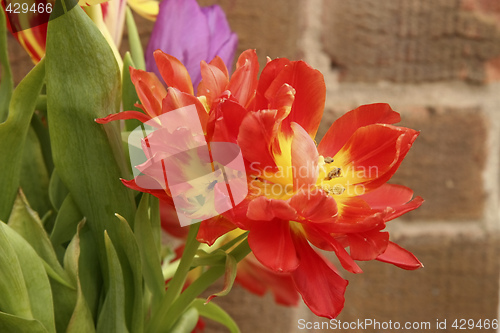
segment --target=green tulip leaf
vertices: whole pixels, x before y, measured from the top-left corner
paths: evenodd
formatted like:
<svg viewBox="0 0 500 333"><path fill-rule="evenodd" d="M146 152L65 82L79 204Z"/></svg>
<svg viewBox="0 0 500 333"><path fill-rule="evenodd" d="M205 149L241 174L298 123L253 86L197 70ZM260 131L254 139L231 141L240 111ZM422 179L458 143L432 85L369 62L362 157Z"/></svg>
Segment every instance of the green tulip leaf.
<svg viewBox="0 0 500 333"><path fill-rule="evenodd" d="M116 242L115 249L119 258L124 278L125 294L125 307L127 322L131 332L141 333L144 327L143 306L143 277L140 250L136 240L135 236L128 223L124 218L116 214L119 220L117 223L117 229L118 233L115 238Z"/></svg>
<svg viewBox="0 0 500 333"><path fill-rule="evenodd" d="M68 190L59 176L56 168L54 168L51 175L49 185L48 192L50 201L54 209L58 211L69 193Z"/></svg>
<svg viewBox="0 0 500 333"><path fill-rule="evenodd" d="M125 289L122 269L118 255L106 231L104 236L108 263L109 278L108 285L109 285L105 300L102 307L97 324L97 332L108 333L112 332L121 333L121 332L125 333L129 331L126 325L125 304Z"/></svg>
<svg viewBox="0 0 500 333"><path fill-rule="evenodd" d="M11 211L17 192L19 185L23 156L23 152L30 123L35 108L36 100L43 86L45 75L45 63L43 59L20 83L13 93L9 108L9 114L7 120L0 124L0 150L2 153L0 156L0 165L2 165L2 170L0 173L0 206L0 220L7 221Z"/></svg>
<svg viewBox="0 0 500 333"><path fill-rule="evenodd" d="M35 132L38 138L40 145L42 155L49 175L51 174L54 168L52 157L52 153L50 143L50 136L48 130L48 125L42 119L46 119L46 96L41 97L40 95L37 101L36 110L39 111L43 106L40 105L40 101L45 99L45 111L39 112L35 112L35 116L33 116L31 121L31 125Z"/></svg>
<svg viewBox="0 0 500 333"><path fill-rule="evenodd" d="M130 72L129 67L136 67L129 52L126 52L124 59L122 85L122 103L124 111L135 111L144 112L139 108L134 105L139 102L139 98L136 91L135 87L131 80ZM138 119L126 119L125 122L125 127L128 132L132 131L142 124ZM126 142L128 137L123 140Z"/></svg>
<svg viewBox="0 0 500 333"><path fill-rule="evenodd" d="M169 332L172 333L188 333L192 332L196 325L199 319L199 314L196 308L190 308L186 310L186 311L179 319Z"/></svg>
<svg viewBox="0 0 500 333"><path fill-rule="evenodd" d="M219 292L215 293L208 297L207 303L215 297L226 296L230 291L234 283L237 273L237 262L235 258L231 254L227 254L226 259L225 267L224 282L223 290Z"/></svg>
<svg viewBox="0 0 500 333"><path fill-rule="evenodd" d="M37 213L32 210L27 201L21 190L14 204L12 212L8 222L9 226L25 239L33 248L36 252L50 267L53 271L69 285L67 274L62 267L59 262L51 242L39 218Z"/></svg>
<svg viewBox="0 0 500 333"><path fill-rule="evenodd" d="M227 312L226 313L223 309L213 302L207 303L202 299L196 299L192 302L191 307L196 308L200 316L213 320L222 324L228 328L231 333L239 333L240 331L236 323Z"/></svg>
<svg viewBox="0 0 500 333"><path fill-rule="evenodd" d="M92 314L86 300L82 290L79 275L80 244L80 240L79 233L84 224L84 221L78 225L78 230L67 249L64 262L67 270L73 281L77 286L77 297L76 304L67 327L66 333L90 332L89 333L95 332L95 326Z"/></svg>
<svg viewBox="0 0 500 333"><path fill-rule="evenodd" d="M150 194L143 194L142 198L136 213L135 228L135 233L139 247L139 251L142 259L142 266L145 282L152 294L154 303L156 303L162 296L165 292L165 283L161 269L161 261L160 254L157 249L153 230L149 212L150 200Z"/></svg>
<svg viewBox="0 0 500 333"><path fill-rule="evenodd" d="M5 332L28 333L48 333L47 329L42 325L40 321L33 319L28 319L13 315L2 312L0 312L0 332Z"/></svg>
<svg viewBox="0 0 500 333"><path fill-rule="evenodd" d="M39 216L43 216L49 212L52 208L48 195L49 180L49 176L41 149L41 146L33 127L29 128L24 148L20 182L20 185L31 207L37 212ZM33 119L38 119L38 116L33 116Z"/></svg>
<svg viewBox="0 0 500 333"><path fill-rule="evenodd" d="M64 15L49 22L48 27L46 60L47 64L47 107L53 156L58 175L67 187L80 211L84 215L98 245L101 264L105 267L105 251L103 232L108 229L112 238L118 233L112 232L116 227L115 212L125 217L128 221L132 221L135 214L135 205L132 192L121 183L120 178L127 177L129 168L123 154L118 124L112 123L104 125L98 124L93 120L118 112L120 104L121 82L119 69L110 47L95 25L80 7L76 6Z"/></svg>
<svg viewBox="0 0 500 333"><path fill-rule="evenodd" d="M104 284L102 271L99 262L99 251L97 246L97 242L94 237L94 233L90 229L85 220L79 223L77 234L79 238L80 254L78 260L78 275L83 295L88 305L90 311L95 322L97 322L98 315L102 305L104 290ZM70 270L65 263L65 267L69 272Z"/></svg>
<svg viewBox="0 0 500 333"><path fill-rule="evenodd" d="M29 304L31 316L26 317L36 319L42 323L49 333L56 333L55 322L52 294L49 279L46 273L42 260L26 240L13 229L4 223L0 223L1 232L8 240L15 252L22 272L23 277L20 281L25 283L25 287L29 298ZM11 268L1 267L0 270L8 270ZM7 293L12 293L12 291L7 291Z"/></svg>
<svg viewBox="0 0 500 333"><path fill-rule="evenodd" d="M60 207L55 223L50 236L50 239L53 245L57 249L62 248L62 245L68 242L72 239L76 232L78 224L82 219L83 217L76 204L73 199L71 194L68 194Z"/></svg>
<svg viewBox="0 0 500 333"><path fill-rule="evenodd" d="M5 230L7 229L4 223L0 221L0 296L0 307L3 311L26 318L33 318L31 310L30 301L20 262Z"/></svg>
<svg viewBox="0 0 500 333"><path fill-rule="evenodd" d="M150 218L155 246L156 244L157 252L159 253L164 257L162 250L162 233L160 212L159 201L158 197L150 196L149 203L150 201ZM168 249L169 251L172 249Z"/></svg>

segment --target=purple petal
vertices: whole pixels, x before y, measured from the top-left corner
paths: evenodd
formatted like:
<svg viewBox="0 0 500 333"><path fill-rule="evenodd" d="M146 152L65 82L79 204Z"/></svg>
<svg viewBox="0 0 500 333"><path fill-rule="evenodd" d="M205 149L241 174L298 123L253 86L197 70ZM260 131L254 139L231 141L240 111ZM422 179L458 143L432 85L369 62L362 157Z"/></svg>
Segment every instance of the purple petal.
<svg viewBox="0 0 500 333"><path fill-rule="evenodd" d="M160 10L146 52L146 69L159 75L153 56L153 52L158 49L179 59L186 67L191 77L195 90L201 80L200 64L202 60L209 62L216 56L220 56L228 68L231 69L235 54L238 40L236 34L232 32L222 9L216 5L208 7L200 8L196 0L163 0L160 4Z"/></svg>
<svg viewBox="0 0 500 333"><path fill-rule="evenodd" d="M231 33L228 38L224 40L224 42L219 45L219 48L214 51L213 56L210 60L212 60L215 56L219 56L224 62L230 73L231 72L233 65L236 51L238 43L238 38L236 33Z"/></svg>
<svg viewBox="0 0 500 333"><path fill-rule="evenodd" d="M201 80L200 67L200 61L208 58L210 34L207 20L196 0L163 0L160 4L159 11L146 52L146 70L159 74L154 61L153 52L158 49L177 58L184 64L188 71L195 86Z"/></svg>
<svg viewBox="0 0 500 333"><path fill-rule="evenodd" d="M201 8L207 18L210 31L210 46L208 54L209 58L208 61L211 61L216 55L220 56L229 69L232 64L238 40L236 34L231 31L231 30L224 12L218 5L213 5L213 6Z"/></svg>

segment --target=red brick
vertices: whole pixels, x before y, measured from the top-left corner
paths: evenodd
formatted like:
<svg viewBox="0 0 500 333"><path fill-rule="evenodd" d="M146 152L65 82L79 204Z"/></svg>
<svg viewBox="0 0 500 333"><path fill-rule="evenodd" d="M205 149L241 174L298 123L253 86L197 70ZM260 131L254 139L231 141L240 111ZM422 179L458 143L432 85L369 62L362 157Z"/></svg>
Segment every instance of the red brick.
<svg viewBox="0 0 500 333"><path fill-rule="evenodd" d="M345 308L338 318L342 321L354 321L368 319L374 319L380 322L430 322L433 326L429 332L457 332L451 326L455 319L472 319L476 322L480 319L498 319L499 271L499 242L498 235L490 235L479 233L472 235L465 230L461 233L449 234L429 231L427 235L409 238L399 238L396 242L414 253L423 263L425 267L415 271L406 271L391 265L374 261L361 264L364 273L356 275L350 274L344 276L350 281L346 294ZM447 321L447 330L435 330L436 319ZM350 330L348 332L380 332L380 330L366 329ZM313 315L305 320L316 321L321 319ZM422 332L425 330L405 330L405 332ZM476 329L470 331L481 332L484 330ZM326 330L314 332L329 332ZM386 330L392 332L398 330Z"/></svg>
<svg viewBox="0 0 500 333"><path fill-rule="evenodd" d="M497 78L496 72L500 71L492 60L500 56L500 15L496 14L484 14L484 10L471 10L461 5L460 0L412 0L390 1L364 0L355 1L330 0L324 2L323 37L324 48L331 58L332 65L340 70L342 80L372 82L383 80L398 82L424 82L459 79L479 84ZM472 0L482 3L488 1Z"/></svg>
<svg viewBox="0 0 500 333"><path fill-rule="evenodd" d="M486 198L483 186L483 172L487 153L486 142L488 131L488 127L484 116L479 108L434 108L430 107L402 110L402 125L422 131L400 167L390 182L402 184L412 188L416 194L422 196L426 201L420 208L406 215L406 219L434 219L454 221L461 221L480 220L483 216L484 202Z"/></svg>

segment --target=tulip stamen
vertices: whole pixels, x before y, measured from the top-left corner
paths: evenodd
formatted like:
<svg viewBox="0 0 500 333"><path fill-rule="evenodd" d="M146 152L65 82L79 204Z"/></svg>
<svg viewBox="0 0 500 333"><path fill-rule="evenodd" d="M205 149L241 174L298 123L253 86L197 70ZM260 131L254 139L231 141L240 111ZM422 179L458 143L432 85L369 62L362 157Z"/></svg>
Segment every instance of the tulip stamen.
<svg viewBox="0 0 500 333"><path fill-rule="evenodd" d="M322 189L329 193L330 194L336 195L340 195L343 194L346 189L342 185L338 184L337 184L333 186L325 185L327 186L322 186Z"/></svg>
<svg viewBox="0 0 500 333"><path fill-rule="evenodd" d="M329 171L329 172L325 178L325 180L332 180L330 179L341 177L341 173L342 169L340 168L333 168L333 169Z"/></svg>

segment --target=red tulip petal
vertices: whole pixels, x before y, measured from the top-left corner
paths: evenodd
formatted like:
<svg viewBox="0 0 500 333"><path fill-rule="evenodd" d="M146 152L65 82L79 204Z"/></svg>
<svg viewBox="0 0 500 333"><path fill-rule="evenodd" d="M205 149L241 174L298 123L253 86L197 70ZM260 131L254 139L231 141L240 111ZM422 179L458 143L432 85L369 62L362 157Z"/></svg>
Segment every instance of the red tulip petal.
<svg viewBox="0 0 500 333"><path fill-rule="evenodd" d="M393 207L397 207L405 204L411 200L413 196L413 191L409 188L401 185L389 184L384 184L375 190L367 193L361 196L372 208L379 209L383 209L388 206Z"/></svg>
<svg viewBox="0 0 500 333"><path fill-rule="evenodd" d="M338 209L338 220L330 226L330 232L335 233L346 233L363 232L371 230L384 223L384 216L388 213L385 211L381 212L378 210L372 209L364 200L359 197L350 197L346 198L338 198L336 201Z"/></svg>
<svg viewBox="0 0 500 333"><path fill-rule="evenodd" d="M182 92L192 95L194 95L193 85L189 74L185 66L176 58L167 54L160 50L156 50L154 53L154 57L158 68L163 79L168 87L176 88Z"/></svg>
<svg viewBox="0 0 500 333"><path fill-rule="evenodd" d="M309 221L317 223L335 222L338 213L337 206L335 199L322 190L315 189L311 191L300 191L291 198L290 205L292 207L297 211L298 215Z"/></svg>
<svg viewBox="0 0 500 333"><path fill-rule="evenodd" d="M239 228L243 230L250 230L251 226L253 225L255 221L250 219L247 217L248 207L252 199L248 197L231 209L227 211L220 214L225 217L233 223Z"/></svg>
<svg viewBox="0 0 500 333"><path fill-rule="evenodd" d="M163 100L162 109L162 113L169 112L183 107L191 105L195 105L197 111L198 117L204 131L206 130L206 125L208 121L208 114L202 103L195 96L184 93L175 88L169 87L167 96Z"/></svg>
<svg viewBox="0 0 500 333"><path fill-rule="evenodd" d="M211 64L207 64L204 60L201 63L201 72L202 80L199 85L197 91L198 96L206 96L208 105L211 106L218 96L222 94L223 91L225 91L229 81L228 76L216 66Z"/></svg>
<svg viewBox="0 0 500 333"><path fill-rule="evenodd" d="M117 120L132 119L136 119L144 123L150 121L151 117L141 112L137 111L124 111L115 114L111 114L103 118L99 118L95 120L97 123L101 124L105 124L109 122Z"/></svg>
<svg viewBox="0 0 500 333"><path fill-rule="evenodd" d="M165 88L153 72L151 73L129 67L131 80L135 87L139 98L146 112L153 118L161 114L161 104L163 99L167 93Z"/></svg>
<svg viewBox="0 0 500 333"><path fill-rule="evenodd" d="M350 256L355 260L367 261L375 259L386 250L388 245L389 239L389 232L381 232L377 230L367 232L363 233L355 233L347 235L349 243L350 249Z"/></svg>
<svg viewBox="0 0 500 333"><path fill-rule="evenodd" d="M310 234L314 240L322 239L328 243L330 247L336 254L343 268L352 273L362 273L361 268L355 263L353 259L340 243L330 234L324 232L319 228L315 225L308 224L307 232L308 238Z"/></svg>
<svg viewBox="0 0 500 333"><path fill-rule="evenodd" d="M302 126L312 138L314 138L320 123L323 113L325 103L326 91L323 75L302 61L297 61L290 63L282 69L266 91L265 96L267 100L272 100L279 90L285 83L294 88L296 92L294 102L290 114L283 122L282 128L286 132L291 132L290 123L295 122Z"/></svg>
<svg viewBox="0 0 500 333"><path fill-rule="evenodd" d="M397 158L389 170L380 176L365 184L365 188L368 190L374 189L379 187L388 181L394 174L397 170L404 159L406 155L409 151L413 143L416 139L420 133L420 132L407 128L399 128L405 132L396 143L397 151Z"/></svg>
<svg viewBox="0 0 500 333"><path fill-rule="evenodd" d="M411 252L410 252L401 247L393 242L389 242L388 246L385 252L377 257L376 260L392 264L398 267L408 270L414 270L424 266Z"/></svg>
<svg viewBox="0 0 500 333"><path fill-rule="evenodd" d="M289 272L295 270L299 264L299 261L292 238L289 223L288 221L273 220L264 222L255 221L252 226L248 238L248 242L255 256L263 265L276 272Z"/></svg>
<svg viewBox="0 0 500 333"><path fill-rule="evenodd" d="M412 190L402 185L384 184L378 188L361 196L372 208L382 210L388 207L394 208L394 212L385 217L385 221L389 221L421 206L424 200L420 197L415 197L412 201L413 194Z"/></svg>
<svg viewBox="0 0 500 333"><path fill-rule="evenodd" d="M375 104L364 105L348 112L334 122L327 132L318 146L318 150L322 156L334 156L346 143L358 128L378 123L385 124L392 124L400 121L400 115L391 109L389 105L384 103L379 103Z"/></svg>
<svg viewBox="0 0 500 333"><path fill-rule="evenodd" d="M260 110L262 111L248 113L243 120L241 124L237 140L242 152L243 157L248 161L252 161L253 167L255 169L262 170L267 167L275 168L276 165L270 151L270 146L273 142L276 124L275 119L277 113L276 110Z"/></svg>
<svg viewBox="0 0 500 333"><path fill-rule="evenodd" d="M268 289L270 290L274 296L276 303L288 306L294 306L298 304L299 296L292 279L291 275L286 273L277 273L272 271L265 267L256 260L254 256L250 254L241 261L238 265L238 273L235 280L246 289L255 294L260 295L264 295Z"/></svg>
<svg viewBox="0 0 500 333"><path fill-rule="evenodd" d="M232 142L236 143L238 137L240 126L244 118L248 112L236 100L227 99L218 103L216 109L212 111L209 117L209 123L207 126L207 136L209 141L226 142Z"/></svg>
<svg viewBox="0 0 500 333"><path fill-rule="evenodd" d="M136 179L129 180L121 179L120 179L123 184L131 189L142 192L147 193L149 193L153 195L161 200L167 201L171 200L171 197L162 189L157 189L143 188L137 185L136 180ZM144 177L145 180L154 182L155 181L151 178L146 176L138 176L140 177ZM154 186L158 187L157 183L154 183L156 184L150 188L154 188Z"/></svg>
<svg viewBox="0 0 500 333"><path fill-rule="evenodd" d="M251 103L254 98L258 82L259 65L257 56L255 50L247 50L241 54L237 62L235 71L232 76L227 89L234 95L241 105L247 108Z"/></svg>
<svg viewBox="0 0 500 333"><path fill-rule="evenodd" d="M294 191L298 191L300 189L307 190L316 183L318 176L318 158L319 156L314 142L305 130L297 123L291 123L291 128L293 132L293 137L291 147L291 151L292 169L294 173L293 180L293 187Z"/></svg>
<svg viewBox="0 0 500 333"><path fill-rule="evenodd" d="M402 215L406 213L416 209L422 205L424 201L423 197L417 196L412 200L404 205L397 207L394 208L394 212L391 213L387 215L384 219L385 221L389 221L401 216Z"/></svg>
<svg viewBox="0 0 500 333"><path fill-rule="evenodd" d="M278 58L267 63L262 72L259 79L256 96L254 110L266 109L269 108L269 102L265 96L266 92L273 81L277 76L291 61L285 58Z"/></svg>
<svg viewBox="0 0 500 333"><path fill-rule="evenodd" d="M220 70L224 75L225 77L229 78L229 75L228 70L225 63L224 62L221 57L217 56L215 56L210 62L209 64L214 66Z"/></svg>
<svg viewBox="0 0 500 333"><path fill-rule="evenodd" d="M293 220L297 218L297 213L295 209L290 206L288 202L281 200L273 199L269 199L263 196L260 196L253 200L249 203L248 208L247 216L249 219L261 221L270 221L275 218L286 220Z"/></svg>
<svg viewBox="0 0 500 333"><path fill-rule="evenodd" d="M236 228L236 226L228 220L222 216L218 216L202 221L197 236L197 240L210 246L214 244L214 243L219 237Z"/></svg>
<svg viewBox="0 0 500 333"><path fill-rule="evenodd" d="M344 296L348 281L340 277L333 265L329 262L321 255L312 249L307 242L301 236L296 236L295 241L300 258L300 265L295 271L291 273L295 284L305 303L309 308L316 315L333 319L340 313L344 305Z"/></svg>
<svg viewBox="0 0 500 333"><path fill-rule="evenodd" d="M275 95L269 102L269 109L274 109L278 111L277 117L277 121L281 122L290 114L295 98L296 90L288 84L284 84L281 88L279 88Z"/></svg>
<svg viewBox="0 0 500 333"><path fill-rule="evenodd" d="M337 180L349 183L352 188L347 188L347 193L358 193L360 184L364 186L363 190L365 193L380 186L388 180L392 176L399 166L418 134L419 133L411 129L389 125L377 124L359 128L342 148L334 157L335 163L343 167L344 176Z"/></svg>

